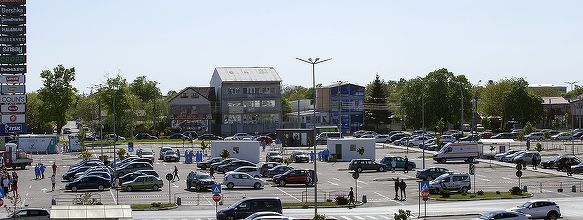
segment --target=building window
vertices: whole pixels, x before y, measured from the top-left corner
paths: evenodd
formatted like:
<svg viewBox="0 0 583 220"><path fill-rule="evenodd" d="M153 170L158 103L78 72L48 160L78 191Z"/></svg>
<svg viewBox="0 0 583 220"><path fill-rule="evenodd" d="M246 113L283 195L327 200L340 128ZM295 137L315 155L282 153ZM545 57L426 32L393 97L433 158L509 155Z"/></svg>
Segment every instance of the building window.
<svg viewBox="0 0 583 220"><path fill-rule="evenodd" d="M261 107L266 108L266 107L269 108L275 107L275 100L262 100L261 103Z"/></svg>
<svg viewBox="0 0 583 220"><path fill-rule="evenodd" d="M182 93L180 97L183 98L188 98L189 96L189 94L187 93Z"/></svg>
<svg viewBox="0 0 583 220"><path fill-rule="evenodd" d="M350 147L350 151L356 151L356 144L351 144Z"/></svg>
<svg viewBox="0 0 583 220"><path fill-rule="evenodd" d="M241 92L240 90L242 89L238 88L228 88L227 90L227 94L240 94Z"/></svg>
<svg viewBox="0 0 583 220"><path fill-rule="evenodd" d="M192 93L191 96L191 98L199 98L199 94L197 93Z"/></svg>

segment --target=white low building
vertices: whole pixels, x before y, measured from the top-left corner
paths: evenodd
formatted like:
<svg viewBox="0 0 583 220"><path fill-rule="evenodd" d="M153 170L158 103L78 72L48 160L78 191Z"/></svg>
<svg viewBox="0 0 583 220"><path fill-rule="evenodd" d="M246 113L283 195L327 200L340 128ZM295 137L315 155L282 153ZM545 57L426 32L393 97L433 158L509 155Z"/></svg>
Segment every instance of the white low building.
<svg viewBox="0 0 583 220"><path fill-rule="evenodd" d="M337 161L350 161L353 159L358 159L362 158L375 160L376 155L375 140L374 138L355 138L351 139L327 139L327 147L331 155L336 155ZM358 153L357 148L364 147L364 152L362 156Z"/></svg>
<svg viewBox="0 0 583 220"><path fill-rule="evenodd" d="M235 158L242 160L246 160L255 163L259 163L261 145L259 144L262 142L254 141L213 141L211 145L211 157L220 157L221 153L224 149L228 150L230 154L230 157Z"/></svg>

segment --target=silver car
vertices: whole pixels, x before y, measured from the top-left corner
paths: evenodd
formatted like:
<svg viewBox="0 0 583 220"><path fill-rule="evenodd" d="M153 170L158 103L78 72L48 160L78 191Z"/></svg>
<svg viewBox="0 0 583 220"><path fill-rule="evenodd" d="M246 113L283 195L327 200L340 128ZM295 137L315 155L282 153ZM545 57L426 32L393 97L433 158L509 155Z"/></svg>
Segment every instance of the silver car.
<svg viewBox="0 0 583 220"><path fill-rule="evenodd" d="M511 211L518 212L530 215L534 218L554 219L552 220L558 219L561 215L560 208L555 202L547 200L534 200L523 203L525 204L520 205L515 208L510 209Z"/></svg>

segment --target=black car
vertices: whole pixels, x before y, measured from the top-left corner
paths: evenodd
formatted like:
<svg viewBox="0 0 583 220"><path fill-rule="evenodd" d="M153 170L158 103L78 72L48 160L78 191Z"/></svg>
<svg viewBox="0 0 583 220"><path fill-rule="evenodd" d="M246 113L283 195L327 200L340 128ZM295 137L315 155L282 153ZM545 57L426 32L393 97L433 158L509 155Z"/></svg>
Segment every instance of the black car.
<svg viewBox="0 0 583 220"><path fill-rule="evenodd" d="M176 152L172 150L168 151L167 150L164 154L164 158L163 161L166 162L177 162L179 161L178 156Z"/></svg>
<svg viewBox="0 0 583 220"><path fill-rule="evenodd" d="M139 176L143 176L146 175L146 174L138 172L132 172L134 173L130 173L123 175L125 176L120 177L118 181L120 186L121 186L122 183L134 180L135 178Z"/></svg>
<svg viewBox="0 0 583 220"><path fill-rule="evenodd" d="M186 131L182 133L184 135L190 138L190 139L194 139L193 140L198 138L198 134L194 131Z"/></svg>
<svg viewBox="0 0 583 220"><path fill-rule="evenodd" d="M96 190L102 191L106 188L110 188L111 186L110 180L102 177L96 176L85 176L74 181L66 184L65 188L68 190L71 190L75 192L80 189L98 189Z"/></svg>
<svg viewBox="0 0 583 220"><path fill-rule="evenodd" d="M301 151L293 151L291 155L292 161L295 162L309 162L310 160L310 158L305 152Z"/></svg>
<svg viewBox="0 0 583 220"><path fill-rule="evenodd" d="M268 151L266 155L266 162L270 162L274 161L275 162L283 162L283 157L279 152L275 151Z"/></svg>
<svg viewBox="0 0 583 220"><path fill-rule="evenodd" d="M211 134L203 134L199 136L198 135L198 140L223 140L223 138L222 137Z"/></svg>
<svg viewBox="0 0 583 220"><path fill-rule="evenodd" d="M226 158L228 159L224 159L219 162L213 163L211 165L213 169L215 172L218 171L218 167L222 165L228 164L233 161L238 161L238 159L236 158Z"/></svg>
<svg viewBox="0 0 583 220"><path fill-rule="evenodd" d="M506 133L500 133L496 135L491 137L491 139L512 139L514 138L513 134L505 132Z"/></svg>
<svg viewBox="0 0 583 220"><path fill-rule="evenodd" d="M89 169L93 167L91 166L81 166L83 167L78 167L68 171L68 172L62 175L62 178L65 180L73 181L75 178L75 176L77 173L84 172Z"/></svg>
<svg viewBox="0 0 583 220"><path fill-rule="evenodd" d="M386 171L387 169L386 165L381 163L378 163L370 159L352 159L350 163L348 169L350 170L354 170L358 172L362 172L364 170L376 170L382 172Z"/></svg>
<svg viewBox="0 0 583 220"><path fill-rule="evenodd" d="M422 179L425 181L430 181L438 177L443 174L450 172L448 169L441 167L432 167L421 170L418 170L416 173L416 178Z"/></svg>
<svg viewBox="0 0 583 220"><path fill-rule="evenodd" d="M205 189L210 189L213 185L217 184L213 178L207 173L191 171L187 177L186 182L187 189L189 189L194 186L197 191L201 191Z"/></svg>
<svg viewBox="0 0 583 220"><path fill-rule="evenodd" d="M569 160L571 161L570 165L573 166L578 164L581 163L581 160L580 160L576 157L575 156L563 155L554 162L554 168L557 170L566 172L567 170L567 161Z"/></svg>
<svg viewBox="0 0 583 220"><path fill-rule="evenodd" d="M217 171L224 173L235 170L236 169L243 166L251 166L256 167L257 165L251 162L242 160L237 160L239 161L233 161L227 164L225 164L218 166Z"/></svg>
<svg viewBox="0 0 583 220"><path fill-rule="evenodd" d="M278 165L274 167L270 169L269 169L267 177L272 177L276 175L283 174L290 170L293 170L294 168L290 166L286 165Z"/></svg>
<svg viewBox="0 0 583 220"><path fill-rule="evenodd" d="M170 135L169 139L181 139L186 140L184 139L189 139L189 137L180 133L176 133L171 135Z"/></svg>
<svg viewBox="0 0 583 220"><path fill-rule="evenodd" d="M553 168L554 166L555 161L561 157L559 156L553 156L549 158L548 159L541 162L540 165L544 168L548 169L549 168Z"/></svg>
<svg viewBox="0 0 583 220"><path fill-rule="evenodd" d="M267 163L262 163L259 167L261 175L265 177L268 177L269 175L269 169L274 168L276 166L281 165L280 163L272 162L265 162Z"/></svg>
<svg viewBox="0 0 583 220"><path fill-rule="evenodd" d="M224 159L220 157L216 157L209 160L202 162L198 163L197 166L197 167L203 170L207 170L205 169L210 168L211 164L219 162L223 160Z"/></svg>
<svg viewBox="0 0 583 220"><path fill-rule="evenodd" d="M397 133L390 136L390 142L393 142L402 138L410 136L408 134L402 133Z"/></svg>
<svg viewBox="0 0 583 220"><path fill-rule="evenodd" d="M480 140L480 136L477 134L472 134L468 135L459 139L461 141L476 141Z"/></svg>
<svg viewBox="0 0 583 220"><path fill-rule="evenodd" d="M158 137L151 135L147 133L139 133L135 135L135 139L139 139L137 140L144 139L158 139Z"/></svg>
<svg viewBox="0 0 583 220"><path fill-rule="evenodd" d="M5 218L3 219L34 219L38 220L45 219L50 219L50 214L48 210L43 208L30 208L26 207L17 210L10 214Z"/></svg>

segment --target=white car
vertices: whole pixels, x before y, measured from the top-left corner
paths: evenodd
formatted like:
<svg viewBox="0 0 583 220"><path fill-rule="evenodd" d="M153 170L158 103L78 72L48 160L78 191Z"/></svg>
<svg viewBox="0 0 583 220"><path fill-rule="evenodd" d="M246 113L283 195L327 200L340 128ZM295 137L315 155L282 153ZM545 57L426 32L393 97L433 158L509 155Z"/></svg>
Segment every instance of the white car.
<svg viewBox="0 0 583 220"><path fill-rule="evenodd" d="M565 132L563 132L552 136L551 139L554 140L571 140L572 138L572 137L571 133Z"/></svg>
<svg viewBox="0 0 583 220"><path fill-rule="evenodd" d="M524 136L525 139L528 140L542 140L544 139L544 135L543 132L533 132L529 134Z"/></svg>
<svg viewBox="0 0 583 220"><path fill-rule="evenodd" d="M422 137L424 136L419 136L414 138L408 142L408 146L412 147L413 146L417 146L421 145L426 141L432 139L432 138L428 136Z"/></svg>
<svg viewBox="0 0 583 220"><path fill-rule="evenodd" d="M246 173L238 172L229 172L224 176L223 185L227 185L227 188L231 189L235 187L244 186L253 187L257 189L263 188L265 183L264 180L258 178L254 178L254 177Z"/></svg>
<svg viewBox="0 0 583 220"><path fill-rule="evenodd" d="M260 169L256 167L252 166L243 166L238 168L231 172L239 172L246 173L256 178L260 178L261 176Z"/></svg>
<svg viewBox="0 0 583 220"><path fill-rule="evenodd" d="M378 143L389 143L390 141L390 137L389 135L379 134L374 137L375 138L375 142Z"/></svg>
<svg viewBox="0 0 583 220"><path fill-rule="evenodd" d="M525 204L520 205L515 208L510 209L511 211L518 212L531 215L532 218L557 219L561 216L560 208L555 202L547 200L535 200L531 201L523 203Z"/></svg>
<svg viewBox="0 0 583 220"><path fill-rule="evenodd" d="M456 138L451 135L442 135L439 139L440 142L444 143L449 142L453 142L457 141Z"/></svg>
<svg viewBox="0 0 583 220"><path fill-rule="evenodd" d="M517 212L502 210L498 210L500 211L493 211L485 214L477 218L471 220L492 220L496 219L507 220L528 220L532 219L530 215L525 214Z"/></svg>

